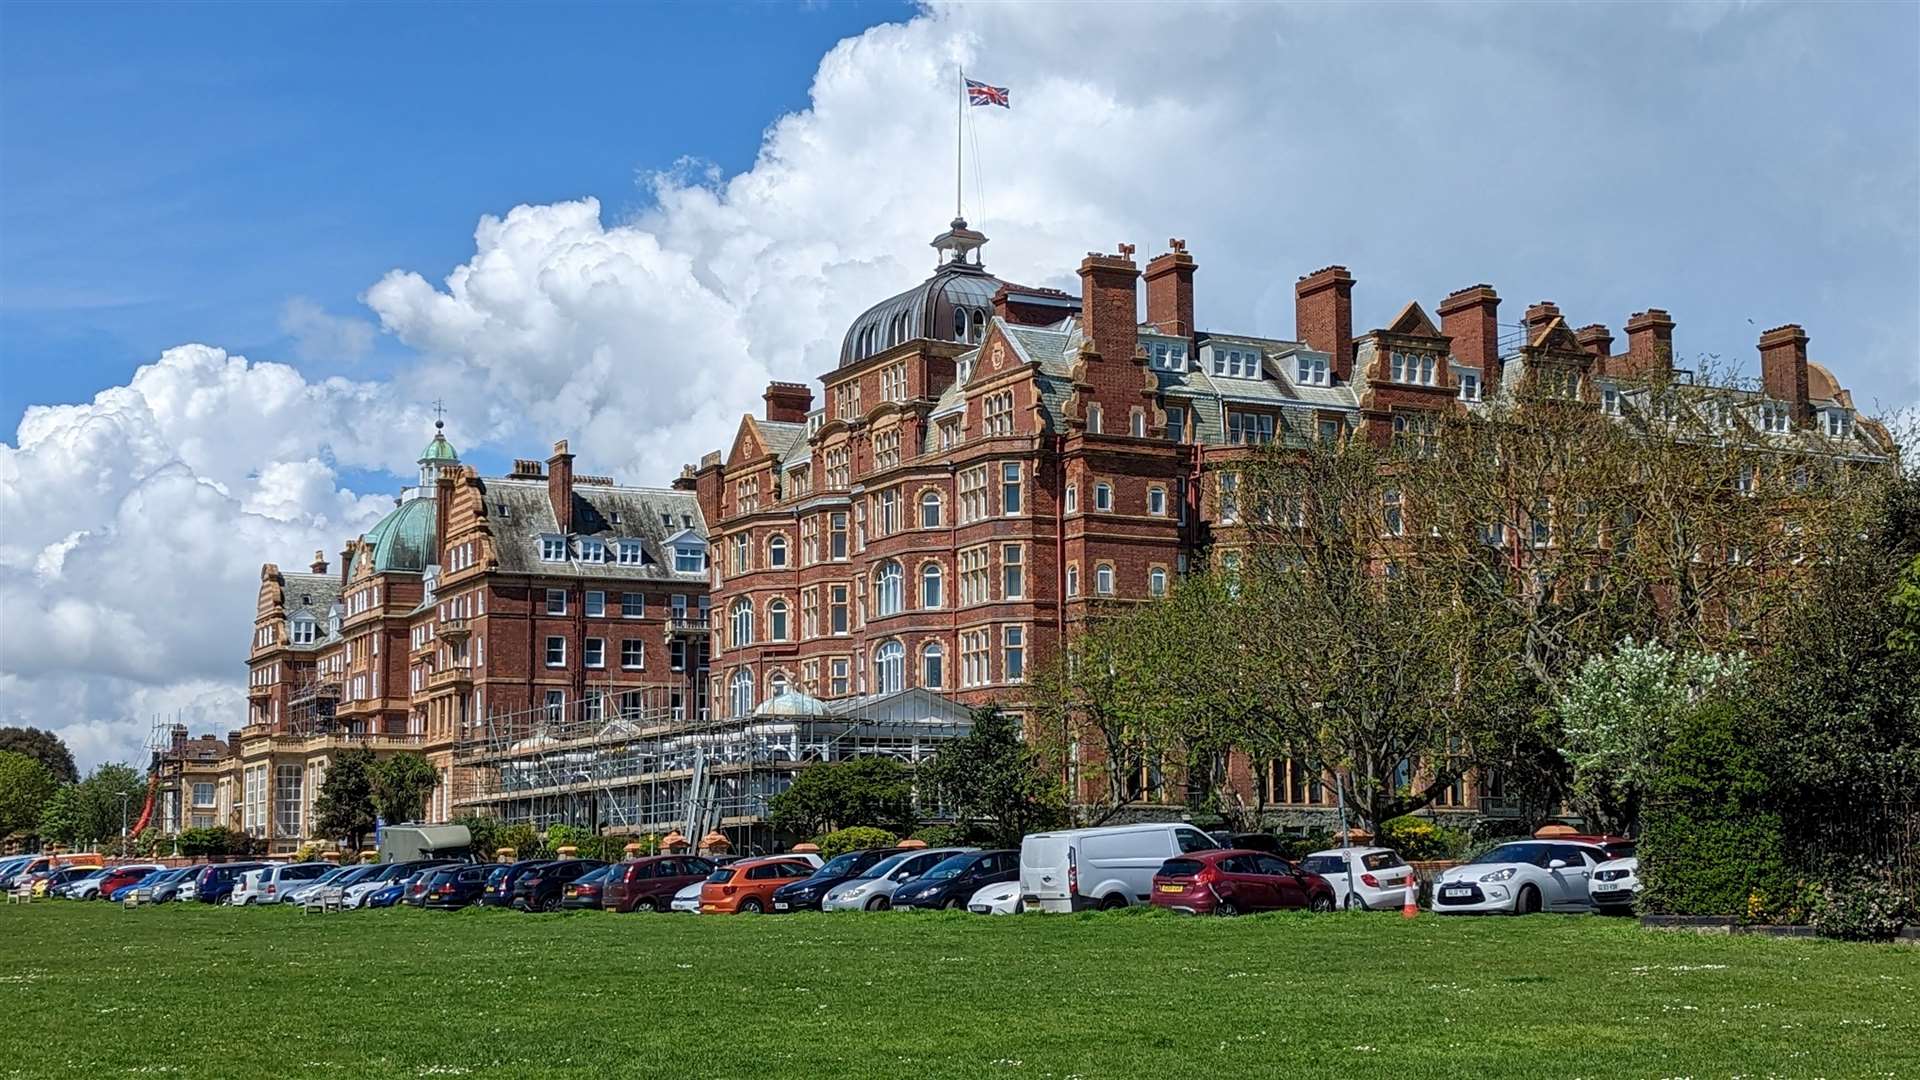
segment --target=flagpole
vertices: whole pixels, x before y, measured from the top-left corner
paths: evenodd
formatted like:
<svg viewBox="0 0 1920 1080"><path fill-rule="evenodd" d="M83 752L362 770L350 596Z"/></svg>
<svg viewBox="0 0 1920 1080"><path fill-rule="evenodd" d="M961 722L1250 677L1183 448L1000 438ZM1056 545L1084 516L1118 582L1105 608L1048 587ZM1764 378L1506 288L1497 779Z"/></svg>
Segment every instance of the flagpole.
<svg viewBox="0 0 1920 1080"><path fill-rule="evenodd" d="M958 68L959 77L958 93L956 101L956 219L963 218L962 201L962 172L963 141L962 134L965 96L964 68Z"/></svg>

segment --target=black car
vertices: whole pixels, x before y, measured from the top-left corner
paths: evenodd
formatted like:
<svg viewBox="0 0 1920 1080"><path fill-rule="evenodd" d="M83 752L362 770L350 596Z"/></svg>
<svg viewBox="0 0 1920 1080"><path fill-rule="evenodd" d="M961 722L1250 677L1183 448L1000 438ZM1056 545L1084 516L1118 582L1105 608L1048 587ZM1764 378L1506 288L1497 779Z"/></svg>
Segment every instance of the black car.
<svg viewBox="0 0 1920 1080"><path fill-rule="evenodd" d="M844 853L829 860L807 877L780 887L772 893L773 911L777 913L804 910L820 910L822 898L834 887L854 878L883 859L905 849L892 847L867 849Z"/></svg>
<svg viewBox="0 0 1920 1080"><path fill-rule="evenodd" d="M993 850L959 853L939 862L925 873L899 885L891 897L891 906L895 908L945 909L964 910L974 893L984 887L1018 880L1020 869L1018 850Z"/></svg>
<svg viewBox="0 0 1920 1080"><path fill-rule="evenodd" d="M485 865L461 865L439 869L428 876L418 902L420 907L432 909L454 910L476 902L481 896L491 868Z"/></svg>
<svg viewBox="0 0 1920 1080"><path fill-rule="evenodd" d="M511 906L522 911L559 911L561 904L563 887L590 872L608 865L605 861L589 859L566 859L549 863L525 875L516 882L513 888Z"/></svg>
<svg viewBox="0 0 1920 1080"><path fill-rule="evenodd" d="M1283 855L1280 839L1271 833L1234 833L1224 830L1208 832L1208 836L1213 839L1224 849L1249 850L1276 855Z"/></svg>
<svg viewBox="0 0 1920 1080"><path fill-rule="evenodd" d="M398 902L404 906L423 907L428 885L433 876L443 870L458 869L469 864L451 860L425 860L417 863L414 868L414 872Z"/></svg>
<svg viewBox="0 0 1920 1080"><path fill-rule="evenodd" d="M495 865L490 868L485 880L485 885L478 901L482 906L511 907L514 887L529 873L553 861L535 859Z"/></svg>

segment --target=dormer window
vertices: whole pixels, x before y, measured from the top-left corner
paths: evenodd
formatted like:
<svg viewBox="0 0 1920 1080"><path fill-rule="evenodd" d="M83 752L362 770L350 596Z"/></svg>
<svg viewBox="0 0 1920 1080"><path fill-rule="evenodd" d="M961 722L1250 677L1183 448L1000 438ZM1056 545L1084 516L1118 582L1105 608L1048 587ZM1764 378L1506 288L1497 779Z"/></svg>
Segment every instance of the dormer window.
<svg viewBox="0 0 1920 1080"><path fill-rule="evenodd" d="M1151 351L1153 367L1160 370L1179 372L1186 370L1187 362L1185 345L1177 342L1155 342Z"/></svg>
<svg viewBox="0 0 1920 1080"><path fill-rule="evenodd" d="M1789 408L1783 403L1770 402L1761 406L1761 420L1763 430L1772 433L1786 433L1791 429Z"/></svg>
<svg viewBox="0 0 1920 1080"><path fill-rule="evenodd" d="M962 386L969 381L973 362L971 358L960 360L957 366L957 383Z"/></svg>
<svg viewBox="0 0 1920 1080"><path fill-rule="evenodd" d="M1832 438L1840 439L1849 437L1852 430L1852 419L1850 411L1835 409L1825 412L1825 425L1827 435Z"/></svg>
<svg viewBox="0 0 1920 1080"><path fill-rule="evenodd" d="M310 619L300 619L292 622L290 627L291 639L292 643L298 645L309 645L315 642L317 628L315 622Z"/></svg>
<svg viewBox="0 0 1920 1080"><path fill-rule="evenodd" d="M704 552L702 548L692 545L676 545L674 549L675 555L675 571L679 573L699 573L705 569Z"/></svg>
<svg viewBox="0 0 1920 1080"><path fill-rule="evenodd" d="M1297 357L1296 372L1296 384L1306 386L1330 386L1328 361L1327 357L1302 354Z"/></svg>
<svg viewBox="0 0 1920 1080"><path fill-rule="evenodd" d="M1215 345L1211 347L1211 374L1245 378L1260 378L1261 354L1255 351Z"/></svg>
<svg viewBox="0 0 1920 1080"><path fill-rule="evenodd" d="M1480 376L1477 372L1465 371L1458 374L1458 382L1459 387L1458 394L1459 399L1464 402L1479 402L1482 398Z"/></svg>
<svg viewBox="0 0 1920 1080"><path fill-rule="evenodd" d="M1430 386L1436 385L1437 357L1431 354L1403 352L1395 350L1390 355L1390 369L1391 381L1404 384Z"/></svg>
<svg viewBox="0 0 1920 1080"><path fill-rule="evenodd" d="M1616 388L1609 387L1602 390L1602 412L1607 415L1618 416L1622 414L1622 396Z"/></svg>
<svg viewBox="0 0 1920 1080"><path fill-rule="evenodd" d="M541 557L543 561L552 562L564 562L567 557L567 543L564 537L552 536L542 536L541 541Z"/></svg>
<svg viewBox="0 0 1920 1080"><path fill-rule="evenodd" d="M641 565L644 560L644 551L642 543L637 540L620 540L615 544L616 562L621 565Z"/></svg>
<svg viewBox="0 0 1920 1080"><path fill-rule="evenodd" d="M580 542L580 561L596 563L604 562L604 545L601 540L592 538L582 538Z"/></svg>

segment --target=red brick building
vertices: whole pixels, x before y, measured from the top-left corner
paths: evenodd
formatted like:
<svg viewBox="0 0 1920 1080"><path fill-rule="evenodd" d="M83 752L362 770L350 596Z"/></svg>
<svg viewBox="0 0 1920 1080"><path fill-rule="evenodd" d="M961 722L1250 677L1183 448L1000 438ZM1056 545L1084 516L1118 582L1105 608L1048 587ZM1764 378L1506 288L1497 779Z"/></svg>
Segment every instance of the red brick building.
<svg viewBox="0 0 1920 1080"><path fill-rule="evenodd" d="M1140 269L1129 245L1081 260L1079 296L997 280L979 257L986 238L958 220L932 243L940 256L930 279L867 310L846 331L837 368L822 377L820 406L807 385L770 384L761 414L743 417L731 445L687 470L712 531L714 628L710 694L721 716L748 716L771 698L797 690L824 700L924 687L968 704L996 701L1018 709L1032 665L1055 652L1094 602L1159 597L1202 551L1230 560L1236 460L1254 443L1419 437L1444 410L1469 409L1523 379L1541 380L1613 413L1632 406L1633 386L1616 381L1673 365L1672 318L1653 308L1627 321L1628 350L1615 355L1605 326L1572 327L1552 302L1530 305L1521 323L1501 323L1496 291L1479 284L1449 294L1436 307L1440 322L1409 301L1382 328L1354 332L1354 276L1335 265L1297 280L1296 341L1198 328L1194 319L1196 262L1179 239ZM1856 427L1850 397L1825 368L1807 360L1805 334L1788 325L1760 338L1763 391L1727 389L1721 398L1782 437L1877 453L1876 435ZM1265 772L1264 804L1313 810L1333 801L1319 779L1279 762ZM1465 809L1499 797L1469 781L1446 801Z"/></svg>

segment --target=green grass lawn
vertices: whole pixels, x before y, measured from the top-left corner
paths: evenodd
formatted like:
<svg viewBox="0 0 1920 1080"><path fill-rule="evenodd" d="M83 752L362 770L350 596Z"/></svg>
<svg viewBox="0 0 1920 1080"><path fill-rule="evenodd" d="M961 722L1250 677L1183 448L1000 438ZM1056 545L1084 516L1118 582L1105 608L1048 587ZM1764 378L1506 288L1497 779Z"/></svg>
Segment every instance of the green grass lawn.
<svg viewBox="0 0 1920 1080"><path fill-rule="evenodd" d="M277 1076L1055 1077L1920 1076L1920 949L1663 933L1597 917L1403 920L1394 914L1286 915L1203 920L1130 912L1062 917L889 914L775 917L382 911L323 916L178 905L129 911L101 903L51 902L0 908L0 1076L114 1075Z"/></svg>

